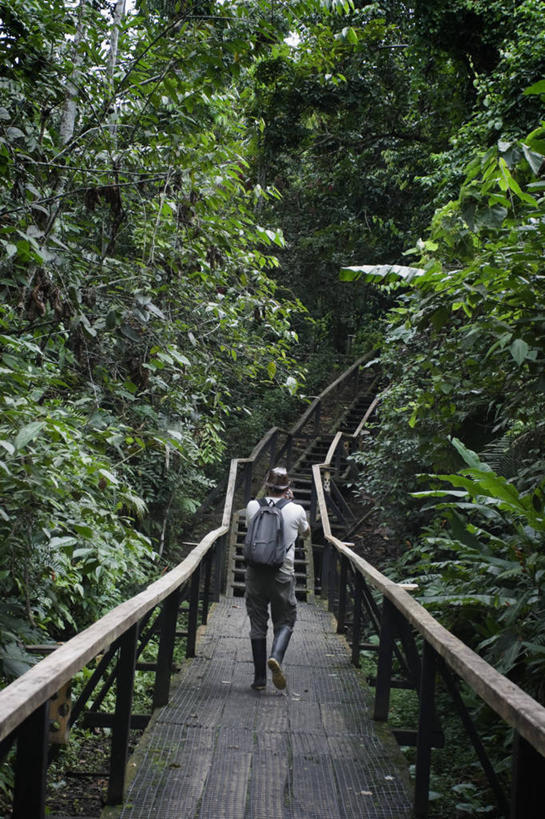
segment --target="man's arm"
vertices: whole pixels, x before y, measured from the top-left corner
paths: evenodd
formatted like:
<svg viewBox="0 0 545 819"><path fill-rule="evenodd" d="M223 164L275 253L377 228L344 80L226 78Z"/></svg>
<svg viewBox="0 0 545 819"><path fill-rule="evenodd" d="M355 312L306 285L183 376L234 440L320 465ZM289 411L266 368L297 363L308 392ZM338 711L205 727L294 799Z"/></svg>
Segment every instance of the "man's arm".
<svg viewBox="0 0 545 819"><path fill-rule="evenodd" d="M304 535L309 532L310 528L306 515L304 508L300 505L300 510L301 510L298 522L298 530L300 535Z"/></svg>
<svg viewBox="0 0 545 819"><path fill-rule="evenodd" d="M251 520L257 511L259 507L259 503L256 499L251 499L247 505L246 510L246 526L248 527Z"/></svg>

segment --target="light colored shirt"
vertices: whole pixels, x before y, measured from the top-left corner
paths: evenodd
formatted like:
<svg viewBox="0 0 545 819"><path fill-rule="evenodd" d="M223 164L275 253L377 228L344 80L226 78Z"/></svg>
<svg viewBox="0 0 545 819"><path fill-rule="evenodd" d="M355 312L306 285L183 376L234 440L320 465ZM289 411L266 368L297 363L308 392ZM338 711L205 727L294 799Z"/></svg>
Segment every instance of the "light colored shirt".
<svg viewBox="0 0 545 819"><path fill-rule="evenodd" d="M295 542L299 534L303 535L309 530L309 526L304 508L300 505L292 501L282 508L284 536L285 556L283 563L277 574L288 579L294 575L294 564ZM248 526L251 520L259 508L259 502L254 499L249 501L246 510L246 525ZM268 503L275 503L282 499L279 497L265 496Z"/></svg>

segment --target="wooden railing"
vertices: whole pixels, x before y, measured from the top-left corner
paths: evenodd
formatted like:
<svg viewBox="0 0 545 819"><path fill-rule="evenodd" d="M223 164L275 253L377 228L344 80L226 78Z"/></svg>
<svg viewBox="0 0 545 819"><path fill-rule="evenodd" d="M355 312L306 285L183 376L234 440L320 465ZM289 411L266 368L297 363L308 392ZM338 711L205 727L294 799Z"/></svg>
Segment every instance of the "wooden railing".
<svg viewBox="0 0 545 819"><path fill-rule="evenodd" d="M225 548L225 537L229 529L235 495L241 483L243 461L232 460L221 526L206 535L179 565L132 598L113 609L95 623L55 650L0 692L0 751L4 757L16 739L15 783L12 819L42 819L45 815L45 806L49 740L49 706L51 698L101 654L97 667L72 710L70 724L80 717L89 724L111 727L110 771L107 798L109 804L117 804L123 799L130 727L144 727L150 715L132 714L134 682L136 673L155 673L151 709L168 702L174 648L177 637L186 639L186 657L194 656L197 627L206 621L210 601L219 596ZM102 702L105 692L115 686L115 712L111 714L83 710L92 693L94 702ZM139 654L155 633L159 641L155 663L139 663ZM187 630L178 632L178 616L184 599L186 603ZM98 696L95 692L100 684L102 689Z"/></svg>
<svg viewBox="0 0 545 819"><path fill-rule="evenodd" d="M500 673L446 629L412 598L406 588L390 580L350 548L353 544L345 543L332 535L328 509L335 503L332 494L336 460L343 445L343 436L339 433L332 443L324 463L312 466L317 511L326 543L322 573L322 595L327 597L330 610L336 615L338 633L350 630L352 662L359 667L361 649L378 650L378 658L375 688L374 720L388 721L391 688L401 683L393 678L394 657L408 682L417 690L419 701L418 727L416 731L395 731L401 745L416 745L414 815L419 818L428 816L428 798L433 747L440 747L442 740L435 704L437 676L441 676L454 708L458 713L496 799L499 815L519 819L541 819L545 814L542 786L545 776L545 708ZM459 681L464 681L514 731L511 794L507 795L494 770L459 690ZM379 637L378 644L364 644L362 638L365 614L368 625L375 626ZM377 597L382 599L382 606L377 604Z"/></svg>
<svg viewBox="0 0 545 819"><path fill-rule="evenodd" d="M373 353L368 353L361 357L318 395L290 430L272 426L256 446L248 459L239 460L239 463L245 463L244 496L241 500L244 505L258 491L262 484L267 471L273 465L282 463L289 471L293 464L295 445L314 439L322 431L322 421L325 408L329 409L339 402L341 394L345 397L347 392L355 397L360 389L362 368L371 360Z"/></svg>
<svg viewBox="0 0 545 819"><path fill-rule="evenodd" d="M50 700L71 683L76 674L96 660L96 667L71 710L68 722L71 726L81 720L84 724L111 728L110 767L107 802L115 805L123 800L130 728L145 726L153 709L168 702L176 639L186 639L186 657L194 656L197 627L206 621L210 601L217 598L223 589L227 537L233 511L248 500L258 487L270 465L283 459L289 466L295 439L313 436L319 428L324 403L345 388L357 391L360 368L369 355L356 362L318 396L291 430L270 429L248 457L231 461L221 525L207 534L180 564L135 596L113 609L95 623L55 650L0 692L0 757L4 758L16 741L15 779L12 819L44 819L45 813L47 770L50 759ZM155 674L149 714L133 714L133 696L135 677L139 673ZM155 662L142 662L140 656L153 638L158 641ZM99 710L108 692L115 688L115 713L105 713ZM185 631L179 631L180 611L185 611ZM314 429L312 433L306 432L309 425Z"/></svg>

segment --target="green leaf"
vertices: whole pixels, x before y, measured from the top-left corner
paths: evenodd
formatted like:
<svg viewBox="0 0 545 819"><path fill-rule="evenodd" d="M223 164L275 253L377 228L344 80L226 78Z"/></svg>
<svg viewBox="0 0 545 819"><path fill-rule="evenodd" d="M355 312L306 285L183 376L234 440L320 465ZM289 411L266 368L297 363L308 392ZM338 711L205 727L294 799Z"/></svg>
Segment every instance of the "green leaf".
<svg viewBox="0 0 545 819"><path fill-rule="evenodd" d="M524 155L529 164L531 169L535 175L538 175L542 166L544 159L542 154L532 150L528 145L524 144L523 143L522 147Z"/></svg>
<svg viewBox="0 0 545 819"><path fill-rule="evenodd" d="M90 547L85 547L74 550L71 558L75 559L95 554L95 549Z"/></svg>
<svg viewBox="0 0 545 819"><path fill-rule="evenodd" d="M386 281L397 281L401 280L410 281L415 277L423 275L425 271L421 268L417 268L397 265L361 265L357 266L347 266L340 269L339 280L347 282L355 281L363 277L368 281L372 281L375 278L380 278Z"/></svg>
<svg viewBox="0 0 545 819"><path fill-rule="evenodd" d="M268 375L271 380L273 379L275 375L277 370L277 366L275 361L270 361L267 366Z"/></svg>
<svg viewBox="0 0 545 819"><path fill-rule="evenodd" d="M342 35L346 41L352 44L358 44L358 37L356 32L353 27L345 27L342 32Z"/></svg>
<svg viewBox="0 0 545 819"><path fill-rule="evenodd" d="M490 470L489 466L481 461L476 453L468 448L457 438L453 437L451 443L463 459L471 468L489 471Z"/></svg>
<svg viewBox="0 0 545 819"><path fill-rule="evenodd" d="M518 338L513 341L509 349L515 361L520 365L525 361L528 356L529 352L529 345L522 339Z"/></svg>
<svg viewBox="0 0 545 819"><path fill-rule="evenodd" d="M52 548L65 547L77 544L77 539L72 536L62 536L58 537L56 536L51 538L48 545Z"/></svg>
<svg viewBox="0 0 545 819"><path fill-rule="evenodd" d="M545 94L545 80L540 80L524 90L523 95L536 95Z"/></svg>
<svg viewBox="0 0 545 819"><path fill-rule="evenodd" d="M104 478L108 483L114 485L118 485L118 481L116 477L112 473L105 469L98 469L100 476Z"/></svg>
<svg viewBox="0 0 545 819"><path fill-rule="evenodd" d="M92 538L96 532L90 526L82 524L74 524L74 531L83 537L88 538Z"/></svg>
<svg viewBox="0 0 545 819"><path fill-rule="evenodd" d="M11 442L3 440L0 440L0 446L1 446L11 455L15 454L16 448Z"/></svg>
<svg viewBox="0 0 545 819"><path fill-rule="evenodd" d="M20 429L15 439L15 448L19 451L25 446L37 437L44 426L44 422L33 422Z"/></svg>

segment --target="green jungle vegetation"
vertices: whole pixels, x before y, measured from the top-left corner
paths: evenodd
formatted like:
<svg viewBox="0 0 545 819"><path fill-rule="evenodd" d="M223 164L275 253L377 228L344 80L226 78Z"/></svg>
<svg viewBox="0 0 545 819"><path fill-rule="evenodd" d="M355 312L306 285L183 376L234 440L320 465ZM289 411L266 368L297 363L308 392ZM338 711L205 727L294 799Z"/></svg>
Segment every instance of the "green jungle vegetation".
<svg viewBox="0 0 545 819"><path fill-rule="evenodd" d="M356 353L374 349L383 371L384 393L372 438L355 459L359 474L355 489L370 491L401 548L394 575L418 579L420 600L449 628L540 701L545 701L545 453L545 299L543 251L545 236L545 14L540 0L461 0L358 2L350 0L0 0L0 402L0 662L4 682L18 675L33 661L24 644L67 638L162 571L175 552L176 538L233 455L243 455L270 425L294 417L330 377L352 335Z"/></svg>

